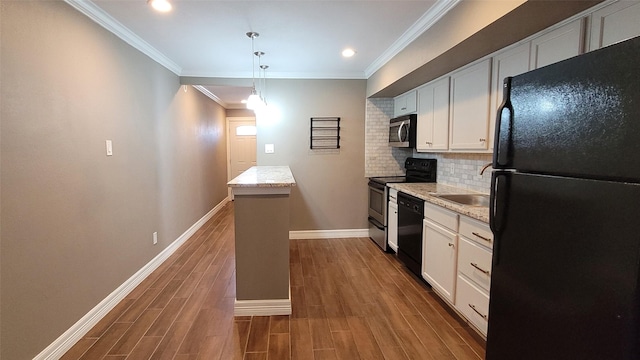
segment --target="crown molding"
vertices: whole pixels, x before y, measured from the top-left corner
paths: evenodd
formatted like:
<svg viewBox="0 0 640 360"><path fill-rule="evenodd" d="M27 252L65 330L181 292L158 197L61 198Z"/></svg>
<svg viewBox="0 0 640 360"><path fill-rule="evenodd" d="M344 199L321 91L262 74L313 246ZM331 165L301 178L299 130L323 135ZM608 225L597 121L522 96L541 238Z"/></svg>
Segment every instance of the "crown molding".
<svg viewBox="0 0 640 360"><path fill-rule="evenodd" d="M362 80L366 80L364 72L332 72L318 73L296 72L277 72L271 71L267 80L272 79L323 79ZM251 72L190 72L186 71L180 76L185 77L223 78L236 79L251 79L252 76Z"/></svg>
<svg viewBox="0 0 640 360"><path fill-rule="evenodd" d="M228 108L228 104L211 92L205 87L201 85L190 85L192 86L206 96L220 105L225 108ZM187 85L182 85L185 86L189 86Z"/></svg>
<svg viewBox="0 0 640 360"><path fill-rule="evenodd" d="M182 68L162 53L149 44L89 0L63 0L68 4L83 14L127 43L143 53L178 76L180 75Z"/></svg>
<svg viewBox="0 0 640 360"><path fill-rule="evenodd" d="M370 65L365 70L365 77L368 78L388 62L422 34L436 23L448 12L458 4L461 0L437 0L436 4L421 16L416 22L381 55Z"/></svg>

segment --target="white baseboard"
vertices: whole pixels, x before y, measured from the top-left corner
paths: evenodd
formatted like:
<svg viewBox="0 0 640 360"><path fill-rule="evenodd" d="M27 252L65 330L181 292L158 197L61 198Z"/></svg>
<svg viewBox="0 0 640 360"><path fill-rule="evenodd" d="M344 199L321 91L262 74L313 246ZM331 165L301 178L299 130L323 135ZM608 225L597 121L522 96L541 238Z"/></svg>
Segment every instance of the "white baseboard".
<svg viewBox="0 0 640 360"><path fill-rule="evenodd" d="M368 229L344 229L342 230L315 230L293 231L289 231L289 239L317 239L340 238L369 237Z"/></svg>
<svg viewBox="0 0 640 360"><path fill-rule="evenodd" d="M287 299L259 300L235 300L234 307L234 316L261 316L284 315L289 315L292 313L291 298Z"/></svg>
<svg viewBox="0 0 640 360"><path fill-rule="evenodd" d="M70 328L33 359L36 360L56 360L61 357L92 328L111 310L131 292L137 286L155 270L201 227L219 211L230 199L226 198L218 204L155 257L92 309Z"/></svg>

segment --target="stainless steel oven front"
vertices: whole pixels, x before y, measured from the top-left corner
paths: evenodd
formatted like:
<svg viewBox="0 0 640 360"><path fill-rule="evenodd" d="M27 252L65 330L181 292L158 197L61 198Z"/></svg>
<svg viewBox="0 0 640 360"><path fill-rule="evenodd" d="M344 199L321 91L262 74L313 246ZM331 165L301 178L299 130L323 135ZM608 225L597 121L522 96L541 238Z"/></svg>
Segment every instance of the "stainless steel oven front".
<svg viewBox="0 0 640 360"><path fill-rule="evenodd" d="M368 216L376 220L384 226L386 226L386 200L387 202L386 186L373 181L369 181L369 203Z"/></svg>
<svg viewBox="0 0 640 360"><path fill-rule="evenodd" d="M368 211L369 237L386 252L387 248L386 234L387 218L386 214L387 210L387 187L384 185L373 181L369 181L369 206Z"/></svg>

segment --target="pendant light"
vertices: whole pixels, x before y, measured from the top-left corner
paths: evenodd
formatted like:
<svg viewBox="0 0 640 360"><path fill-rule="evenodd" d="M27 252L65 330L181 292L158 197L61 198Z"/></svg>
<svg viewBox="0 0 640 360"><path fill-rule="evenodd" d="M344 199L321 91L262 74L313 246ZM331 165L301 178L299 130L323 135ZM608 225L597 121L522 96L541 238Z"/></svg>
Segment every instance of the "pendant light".
<svg viewBox="0 0 640 360"><path fill-rule="evenodd" d="M246 35L251 38L252 44L252 81L253 85L252 92L247 101L246 105L247 109L254 110L260 106L258 105L262 102L256 90L255 83L255 59L253 55L255 53L254 46L254 39L260 35L256 32L247 32Z"/></svg>
<svg viewBox="0 0 640 360"><path fill-rule="evenodd" d="M260 64L260 69L262 69L262 76L263 80L260 87L261 89L260 94L265 107L267 106L267 102L266 97L267 93L266 88L266 71L269 67L268 65L264 65Z"/></svg>

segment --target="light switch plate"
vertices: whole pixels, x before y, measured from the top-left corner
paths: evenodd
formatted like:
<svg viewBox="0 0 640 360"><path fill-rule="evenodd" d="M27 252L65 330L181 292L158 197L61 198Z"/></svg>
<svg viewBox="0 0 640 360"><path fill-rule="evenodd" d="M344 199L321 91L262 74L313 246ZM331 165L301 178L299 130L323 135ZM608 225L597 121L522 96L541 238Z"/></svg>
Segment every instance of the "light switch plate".
<svg viewBox="0 0 640 360"><path fill-rule="evenodd" d="M106 140L106 154L107 156L111 156L113 155L112 140Z"/></svg>
<svg viewBox="0 0 640 360"><path fill-rule="evenodd" d="M274 144L265 144L265 153L270 154L270 153L274 153Z"/></svg>

